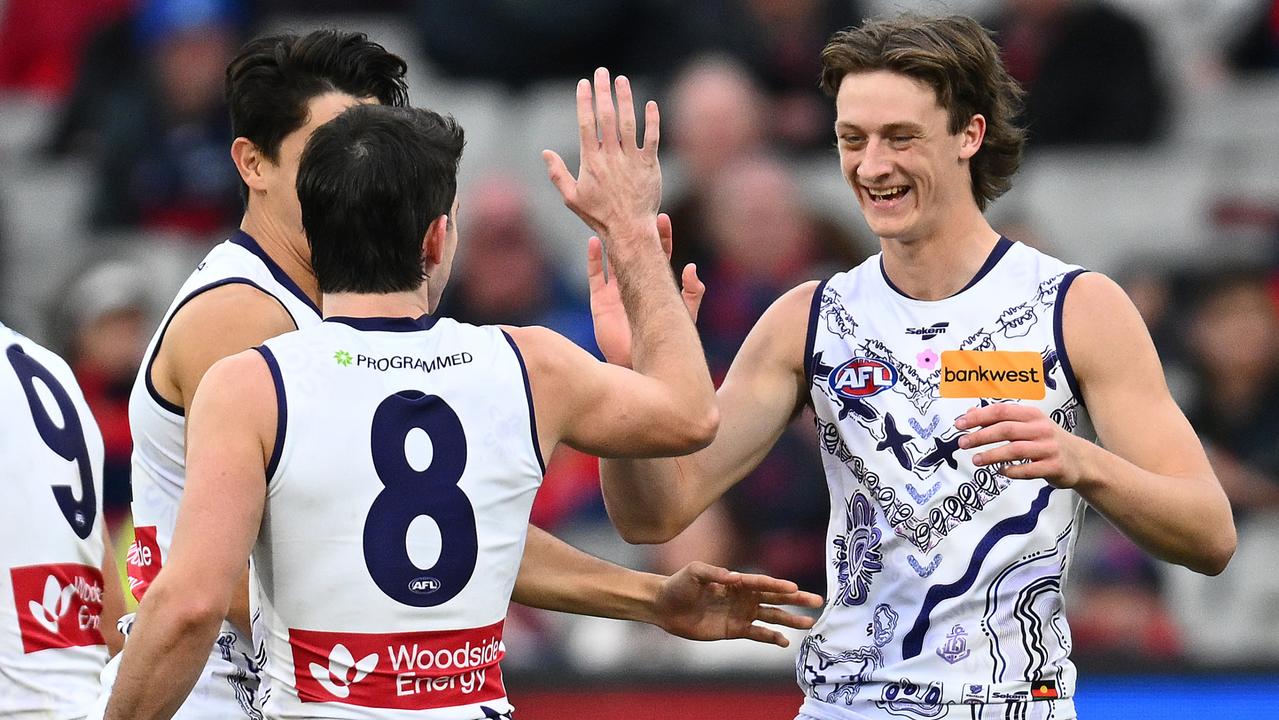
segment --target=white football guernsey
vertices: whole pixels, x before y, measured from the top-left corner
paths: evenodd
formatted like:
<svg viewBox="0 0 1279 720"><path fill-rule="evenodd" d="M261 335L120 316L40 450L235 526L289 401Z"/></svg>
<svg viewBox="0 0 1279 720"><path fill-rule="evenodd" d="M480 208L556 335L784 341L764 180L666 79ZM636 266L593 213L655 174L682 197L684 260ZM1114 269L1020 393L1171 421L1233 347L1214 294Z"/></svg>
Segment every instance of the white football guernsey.
<svg viewBox="0 0 1279 720"><path fill-rule="evenodd" d="M1080 270L1002 237L977 276L959 293L939 301L916 301L891 286L878 255L822 284L814 295L806 351L806 367L832 507L827 539L828 608L803 643L797 660L797 677L806 695L801 714L824 720L871 717L941 718L956 704L974 704L961 717L1002 717L1008 703L1027 703L1014 716L1072 718L1075 680L1062 592L1084 503L1079 495L1038 480L1014 480L970 462L974 451L959 449L955 419L979 403L1020 402L1037 406L1068 431L1075 432L1083 408L1061 334L1062 297Z"/></svg>
<svg viewBox="0 0 1279 720"><path fill-rule="evenodd" d="M150 343L130 396L129 417L134 446L132 458L133 517L136 538L129 550L127 566L131 591L139 601L158 573L169 550L185 480L185 410L160 396L151 382L151 366L173 316L190 300L209 290L229 284L247 284L278 300L299 328L319 323L319 309L247 233L237 231L230 239L214 247L181 287ZM259 717L254 698L257 686L255 654L252 642L229 623L224 623L207 665L189 698L176 717L180 720L222 719L234 717ZM131 615L120 624L126 632L131 626ZM110 684L114 673L103 679Z"/></svg>
<svg viewBox="0 0 1279 720"><path fill-rule="evenodd" d="M259 538L253 552L260 615L253 634L266 644L262 712L269 718L423 718L453 720L510 717L499 665L503 656L502 627L523 552L530 508L543 473L525 364L511 338L498 328L472 326L426 316L419 318L327 318L321 325L272 339L260 350L272 372L278 400L278 432L268 472L267 500Z"/></svg>
<svg viewBox="0 0 1279 720"><path fill-rule="evenodd" d="M5 408L0 445L5 471L0 521L6 539L0 546L4 565L0 588L0 717L22 720L61 720L83 717L98 692L98 677L108 657L100 629L103 593L102 486L103 439L69 367L58 356L0 324L0 340L5 356L0 363L0 407Z"/></svg>

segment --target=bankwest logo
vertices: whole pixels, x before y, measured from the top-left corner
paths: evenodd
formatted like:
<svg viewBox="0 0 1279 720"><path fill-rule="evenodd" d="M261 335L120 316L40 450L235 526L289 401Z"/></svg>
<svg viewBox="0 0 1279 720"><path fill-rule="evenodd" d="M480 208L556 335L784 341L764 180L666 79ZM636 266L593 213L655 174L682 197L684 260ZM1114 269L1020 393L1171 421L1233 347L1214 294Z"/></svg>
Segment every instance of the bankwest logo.
<svg viewBox="0 0 1279 720"><path fill-rule="evenodd" d="M52 564L12 568L10 572L24 654L43 650L105 644L100 631L103 584L101 572L97 568L76 564Z"/></svg>
<svg viewBox="0 0 1279 720"><path fill-rule="evenodd" d="M994 351L944 351L941 357L940 395L945 398L990 398L1040 400L1046 395L1044 380L1042 358L1038 352Z"/></svg>
<svg viewBox="0 0 1279 720"><path fill-rule="evenodd" d="M503 622L486 627L451 631L430 631L384 634L362 633L340 633L290 629L289 636L294 662L296 687L300 702L334 702L383 709L421 710L472 704L506 697L498 663L505 654L501 639Z"/></svg>
<svg viewBox="0 0 1279 720"><path fill-rule="evenodd" d="M135 540L127 550L126 565L130 589L135 599L141 601L147 589L157 576L161 568L161 553L157 538L157 528L153 526L143 526L134 528Z"/></svg>

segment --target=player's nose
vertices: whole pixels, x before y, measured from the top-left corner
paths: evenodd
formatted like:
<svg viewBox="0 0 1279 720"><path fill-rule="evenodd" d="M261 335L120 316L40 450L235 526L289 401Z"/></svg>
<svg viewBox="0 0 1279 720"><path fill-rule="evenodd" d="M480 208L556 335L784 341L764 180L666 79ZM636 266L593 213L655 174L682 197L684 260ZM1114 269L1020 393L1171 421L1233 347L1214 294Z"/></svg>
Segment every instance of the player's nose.
<svg viewBox="0 0 1279 720"><path fill-rule="evenodd" d="M857 168L857 177L862 183L871 184L888 176L892 170L892 164L888 149L882 142L872 138L866 145Z"/></svg>

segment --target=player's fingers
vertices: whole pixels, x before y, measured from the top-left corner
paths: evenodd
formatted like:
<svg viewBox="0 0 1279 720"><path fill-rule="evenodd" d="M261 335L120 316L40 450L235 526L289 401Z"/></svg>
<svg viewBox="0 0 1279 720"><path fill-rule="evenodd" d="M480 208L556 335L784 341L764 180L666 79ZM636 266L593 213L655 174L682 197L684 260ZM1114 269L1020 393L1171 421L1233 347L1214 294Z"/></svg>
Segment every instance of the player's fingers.
<svg viewBox="0 0 1279 720"><path fill-rule="evenodd" d="M789 640L781 633L775 630L759 625L752 625L747 628L744 637L750 640L767 644L772 644L784 648L789 646Z"/></svg>
<svg viewBox="0 0 1279 720"><path fill-rule="evenodd" d="M646 103L645 110L645 118L644 141L643 150L651 156L656 156L660 138L660 116L658 106L656 102L651 100Z"/></svg>
<svg viewBox="0 0 1279 720"><path fill-rule="evenodd" d="M993 424L959 437L959 447L965 449L974 448L998 442L1024 440L1031 439L1034 435L1035 427L1029 423L1013 421L1006 421Z"/></svg>
<svg viewBox="0 0 1279 720"><path fill-rule="evenodd" d="M603 277L603 255L601 239L597 236L591 236L587 243L587 260L588 282L589 288L593 292L600 286L604 284Z"/></svg>
<svg viewBox="0 0 1279 720"><path fill-rule="evenodd" d="M618 132L609 72L606 68L601 67L596 69L594 76L594 99L595 117L599 127L600 143L600 148L618 147Z"/></svg>
<svg viewBox="0 0 1279 720"><path fill-rule="evenodd" d="M1060 475L1060 467L1050 460L1034 462L1020 463L1008 466L1000 470L1000 474L1011 479L1035 479L1056 477Z"/></svg>
<svg viewBox="0 0 1279 720"><path fill-rule="evenodd" d="M791 581L771 577L766 575L739 573L739 588L764 593L792 593L798 591L798 585Z"/></svg>
<svg viewBox="0 0 1279 720"><path fill-rule="evenodd" d="M797 591L787 593L777 593L767 592L759 594L759 601L764 604L772 605L795 606L814 608L821 608L824 604L824 600L821 595L809 592Z"/></svg>
<svg viewBox="0 0 1279 720"><path fill-rule="evenodd" d="M636 118L633 101L632 89L628 78L619 74L615 82L617 102L617 113L621 145L624 150L637 150Z"/></svg>
<svg viewBox="0 0 1279 720"><path fill-rule="evenodd" d="M660 241L664 252L668 260L670 259L673 251L673 227L669 215L665 213L659 213L657 216L657 227Z"/></svg>
<svg viewBox="0 0 1279 720"><path fill-rule="evenodd" d="M734 585L740 582L745 576L740 573L698 561L692 561L685 569L692 577L703 583L715 583L729 585Z"/></svg>
<svg viewBox="0 0 1279 720"><path fill-rule="evenodd" d="M973 457L973 464L980 467L1002 462L1010 462L1026 460L1038 460L1046 457L1046 448L1043 443L1023 441L1017 441L978 454Z"/></svg>
<svg viewBox="0 0 1279 720"><path fill-rule="evenodd" d="M696 323L705 291L705 286L697 275L696 264L689 263L684 268L681 279L681 292L684 302L692 320Z"/></svg>
<svg viewBox="0 0 1279 720"><path fill-rule="evenodd" d="M597 131L596 119L592 103L591 83L585 79L579 79L576 88L576 107L579 130L579 140L582 158L584 158L597 151L599 146Z"/></svg>
<svg viewBox="0 0 1279 720"><path fill-rule="evenodd" d="M549 150L544 150L542 156L547 166L549 179L560 193L564 202L569 203L575 196L576 182L563 160L556 152Z"/></svg>
<svg viewBox="0 0 1279 720"><path fill-rule="evenodd" d="M815 619L808 616L788 612L780 608L768 606L762 606L757 614L757 619L763 622L803 630L810 629L815 623Z"/></svg>
<svg viewBox="0 0 1279 720"><path fill-rule="evenodd" d="M1030 420L1037 416L1034 408L1017 403L995 403L990 405L970 409L955 422L955 428L964 429L987 426L1006 421Z"/></svg>

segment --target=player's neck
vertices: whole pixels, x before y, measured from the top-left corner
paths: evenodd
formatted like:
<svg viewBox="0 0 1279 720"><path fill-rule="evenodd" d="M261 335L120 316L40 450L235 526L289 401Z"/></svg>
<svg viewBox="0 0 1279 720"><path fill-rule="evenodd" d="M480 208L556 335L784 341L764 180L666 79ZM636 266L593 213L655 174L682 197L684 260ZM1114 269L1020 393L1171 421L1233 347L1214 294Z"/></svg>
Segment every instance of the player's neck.
<svg viewBox="0 0 1279 720"><path fill-rule="evenodd" d="M895 286L910 297L921 300L932 301L947 298L962 290L980 270L1001 236L978 214L979 222L971 222L961 229L953 225L946 225L947 230L907 241L881 238L884 271Z"/></svg>
<svg viewBox="0 0 1279 720"><path fill-rule="evenodd" d="M243 217L240 228L245 233L252 237L263 250L297 285L317 306L321 306L321 299L315 275L310 263L309 255L302 249L307 247L304 237L298 238L296 233L289 232L282 223L266 214L249 210Z"/></svg>
<svg viewBox="0 0 1279 720"><path fill-rule="evenodd" d="M410 291L384 294L342 293L324 294L323 317L353 317L360 318L371 317L400 318L404 317L415 319L430 313L429 303L424 288L420 291Z"/></svg>

